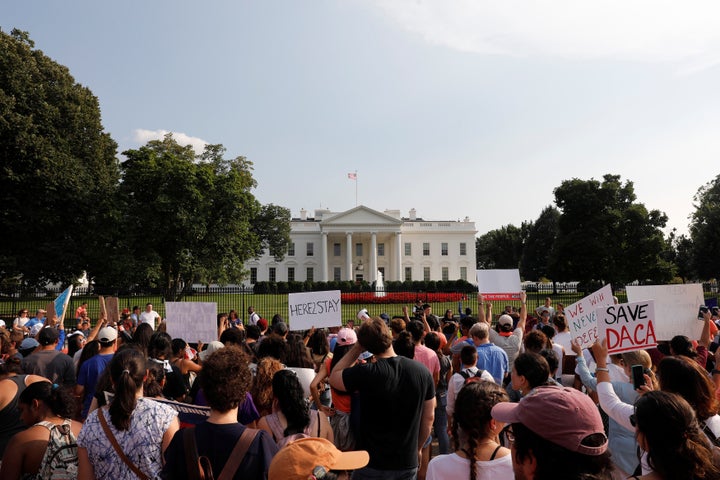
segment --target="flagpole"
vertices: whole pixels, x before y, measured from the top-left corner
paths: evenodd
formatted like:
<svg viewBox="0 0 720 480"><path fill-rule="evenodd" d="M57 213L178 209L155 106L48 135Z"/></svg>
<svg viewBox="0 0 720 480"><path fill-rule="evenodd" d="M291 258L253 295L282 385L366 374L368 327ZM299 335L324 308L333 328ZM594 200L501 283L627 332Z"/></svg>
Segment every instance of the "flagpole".
<svg viewBox="0 0 720 480"><path fill-rule="evenodd" d="M358 185L357 174L357 170L355 170L355 180L356 186L355 190L356 196L355 194L356 200L356 208L358 205Z"/></svg>

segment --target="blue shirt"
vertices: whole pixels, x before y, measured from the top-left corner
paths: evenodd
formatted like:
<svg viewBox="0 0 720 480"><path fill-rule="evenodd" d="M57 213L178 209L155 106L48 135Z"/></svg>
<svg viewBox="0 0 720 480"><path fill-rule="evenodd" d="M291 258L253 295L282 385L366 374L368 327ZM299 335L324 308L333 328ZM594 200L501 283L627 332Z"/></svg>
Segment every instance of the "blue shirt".
<svg viewBox="0 0 720 480"><path fill-rule="evenodd" d="M488 371L493 377L497 384L502 385L506 373L509 369L509 361L506 352L501 348L491 343L486 343L476 347L478 355L477 367Z"/></svg>
<svg viewBox="0 0 720 480"><path fill-rule="evenodd" d="M98 354L85 361L81 366L78 375L78 384L84 387L84 394L83 409L81 414L81 418L85 419L95 393L98 379L105 369L107 365L113 357L113 354Z"/></svg>

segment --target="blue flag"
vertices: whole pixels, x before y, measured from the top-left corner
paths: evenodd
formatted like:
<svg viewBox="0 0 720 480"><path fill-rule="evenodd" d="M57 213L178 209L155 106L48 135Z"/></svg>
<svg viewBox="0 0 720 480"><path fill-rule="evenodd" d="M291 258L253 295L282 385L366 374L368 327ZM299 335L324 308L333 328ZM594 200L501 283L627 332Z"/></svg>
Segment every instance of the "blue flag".
<svg viewBox="0 0 720 480"><path fill-rule="evenodd" d="M58 296L54 301L54 309L58 318L61 319L67 307L72 292L73 286L71 285Z"/></svg>

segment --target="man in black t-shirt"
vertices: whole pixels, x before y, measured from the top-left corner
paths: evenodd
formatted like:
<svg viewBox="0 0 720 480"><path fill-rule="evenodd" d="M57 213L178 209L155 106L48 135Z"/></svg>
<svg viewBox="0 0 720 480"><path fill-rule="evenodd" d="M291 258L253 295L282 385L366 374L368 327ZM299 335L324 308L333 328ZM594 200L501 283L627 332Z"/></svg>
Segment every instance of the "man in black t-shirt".
<svg viewBox="0 0 720 480"><path fill-rule="evenodd" d="M331 373L330 384L338 390L359 393L360 429L357 433L357 448L369 451L370 459L368 466L353 473L353 480L363 480L373 478L393 478L399 480L413 480L417 477L418 453L429 438L434 416L435 398L434 382L428 370L421 363L396 355L393 349L391 332L383 320L379 318L372 318L363 322L358 331L358 340L349 352L340 360ZM373 354L376 362L352 366L361 353L366 350Z"/></svg>

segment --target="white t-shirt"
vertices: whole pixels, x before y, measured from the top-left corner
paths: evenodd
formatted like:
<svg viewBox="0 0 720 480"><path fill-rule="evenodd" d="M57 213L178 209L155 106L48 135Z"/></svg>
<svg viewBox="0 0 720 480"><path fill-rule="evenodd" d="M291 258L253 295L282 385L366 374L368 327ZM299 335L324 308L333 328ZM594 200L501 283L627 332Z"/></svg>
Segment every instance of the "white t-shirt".
<svg viewBox="0 0 720 480"><path fill-rule="evenodd" d="M455 453L440 455L432 459L428 466L426 480L466 479L470 477L470 460L461 457ZM512 455L509 454L490 461L476 461L476 466L477 480L512 480L515 478L513 470Z"/></svg>
<svg viewBox="0 0 720 480"><path fill-rule="evenodd" d="M13 323L14 326L22 327L31 319L28 317L16 317Z"/></svg>
<svg viewBox="0 0 720 480"><path fill-rule="evenodd" d="M254 313L250 314L249 321L250 324L255 325L256 325L260 317L256 312L252 312Z"/></svg>
<svg viewBox="0 0 720 480"><path fill-rule="evenodd" d="M454 404L458 393L463 387L466 380L464 376L459 373L455 373L450 379L448 383L447 400L446 410L448 417L451 418L454 412ZM486 370L485 369L479 377L483 380L495 383L493 376ZM476 367L471 367L466 369L464 368L461 370L470 372L473 377L479 369Z"/></svg>
<svg viewBox="0 0 720 480"><path fill-rule="evenodd" d="M151 312L143 311L140 315L140 323L146 323L150 324L153 328L153 330L156 326L154 321L160 317L158 313L153 310L149 311Z"/></svg>

